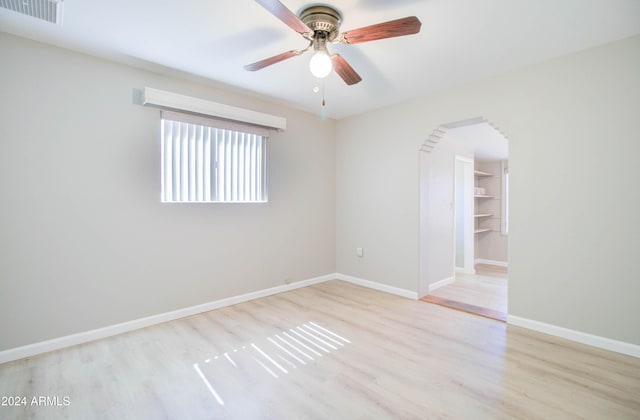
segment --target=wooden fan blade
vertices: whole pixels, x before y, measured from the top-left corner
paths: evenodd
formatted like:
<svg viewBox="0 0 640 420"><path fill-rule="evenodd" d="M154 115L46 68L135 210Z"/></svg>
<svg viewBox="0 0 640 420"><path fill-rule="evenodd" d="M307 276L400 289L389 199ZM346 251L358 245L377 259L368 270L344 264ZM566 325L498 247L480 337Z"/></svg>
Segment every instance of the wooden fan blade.
<svg viewBox="0 0 640 420"><path fill-rule="evenodd" d="M273 15L279 19L295 31L301 34L303 34L314 32L292 12L278 0L254 0Z"/></svg>
<svg viewBox="0 0 640 420"><path fill-rule="evenodd" d="M292 50L259 61L251 64L245 65L244 69L248 71L256 71L269 66L293 57L300 55L304 50Z"/></svg>
<svg viewBox="0 0 640 420"><path fill-rule="evenodd" d="M333 54L331 57L334 70L345 82L348 85L352 85L356 84L362 80L362 79L343 57L338 54Z"/></svg>
<svg viewBox="0 0 640 420"><path fill-rule="evenodd" d="M354 44L388 38L409 35L418 33L421 27L421 23L417 17L413 16L404 18L377 24L349 31L342 33L342 43Z"/></svg>

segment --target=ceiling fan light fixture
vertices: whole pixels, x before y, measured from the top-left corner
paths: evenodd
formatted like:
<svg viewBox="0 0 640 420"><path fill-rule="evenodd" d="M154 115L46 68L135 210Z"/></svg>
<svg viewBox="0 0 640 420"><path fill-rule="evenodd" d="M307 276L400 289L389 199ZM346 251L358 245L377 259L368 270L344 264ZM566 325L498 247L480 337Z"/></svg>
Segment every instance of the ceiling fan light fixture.
<svg viewBox="0 0 640 420"><path fill-rule="evenodd" d="M309 67L311 72L315 77L320 78L325 78L331 73L332 69L332 61L326 50L318 50L312 57L309 63Z"/></svg>
<svg viewBox="0 0 640 420"><path fill-rule="evenodd" d="M333 68L332 60L328 53L326 46L327 38L327 33L323 31L316 31L313 43L314 49L315 51L309 63L310 72L317 78L325 78L330 74Z"/></svg>

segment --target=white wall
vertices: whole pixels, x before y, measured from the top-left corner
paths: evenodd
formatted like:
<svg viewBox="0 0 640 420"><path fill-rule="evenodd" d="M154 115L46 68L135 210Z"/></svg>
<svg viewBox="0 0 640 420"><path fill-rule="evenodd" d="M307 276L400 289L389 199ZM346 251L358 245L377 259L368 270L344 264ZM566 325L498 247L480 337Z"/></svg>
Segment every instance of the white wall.
<svg viewBox="0 0 640 420"><path fill-rule="evenodd" d="M337 138L346 140L336 142L337 189L340 193L336 208L337 220L337 249L336 264L344 269L342 273L415 291L418 272L418 231L416 226L396 221L415 218L417 208L419 156L414 145L400 138L403 134L395 123L392 115L378 123L374 114L347 119L347 124L351 123L359 141L351 141L350 131L337 133ZM363 247L365 258L356 257L356 247ZM338 124L344 131L348 126Z"/></svg>
<svg viewBox="0 0 640 420"><path fill-rule="evenodd" d="M261 289L335 272L335 127L332 121L323 122L316 116L240 94L148 72L0 33L0 209L0 350L101 327ZM134 104L134 90L147 86L158 88L287 117L288 129L268 140L268 174L269 204L160 204L159 111Z"/></svg>
<svg viewBox="0 0 640 420"><path fill-rule="evenodd" d="M629 343L640 344L640 306L637 301L640 291L637 268L627 262L640 260L640 223L635 223L640 202L640 166L636 163L640 152L640 36L554 60L362 115L337 122L337 268L339 272L414 291L419 285L419 147L426 137L441 124L481 116L498 126L509 139L511 196L511 230L509 238L510 281L509 294L509 314ZM352 249L357 245L373 251L357 260Z"/></svg>

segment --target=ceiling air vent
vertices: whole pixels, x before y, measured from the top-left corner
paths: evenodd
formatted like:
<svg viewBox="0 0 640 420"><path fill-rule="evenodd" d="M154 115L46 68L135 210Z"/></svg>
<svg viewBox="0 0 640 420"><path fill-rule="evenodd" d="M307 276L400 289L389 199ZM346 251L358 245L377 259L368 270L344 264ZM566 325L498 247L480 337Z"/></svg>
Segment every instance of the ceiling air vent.
<svg viewBox="0 0 640 420"><path fill-rule="evenodd" d="M62 12L63 0L0 0L0 7L52 23L62 25Z"/></svg>

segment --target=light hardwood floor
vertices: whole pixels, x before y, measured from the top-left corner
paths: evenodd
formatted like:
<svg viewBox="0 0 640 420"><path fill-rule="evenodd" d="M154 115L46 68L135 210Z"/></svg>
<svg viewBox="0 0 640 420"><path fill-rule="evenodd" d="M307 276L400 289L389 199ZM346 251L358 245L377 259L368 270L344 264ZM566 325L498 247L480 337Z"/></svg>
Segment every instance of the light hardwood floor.
<svg viewBox="0 0 640 420"><path fill-rule="evenodd" d="M375 291L339 281L331 281L94 342L19 361L0 365L0 396L43 396L69 398L69 406L0 407L0 419L164 419L257 418L364 419L451 418L640 419L640 359L581 345L476 316Z"/></svg>
<svg viewBox="0 0 640 420"><path fill-rule="evenodd" d="M498 314L498 319L506 320L508 296L508 286L507 269L500 267L482 264L477 264L475 267L476 274L472 275L457 273L454 282L433 291L429 296L434 296L445 300L443 304L447 307L448 302L454 304L458 302L462 303L461 309L468 308L470 312L474 312L473 308L477 308L480 313L483 308L490 309L487 312Z"/></svg>

